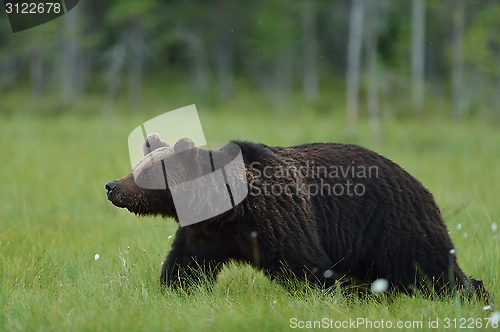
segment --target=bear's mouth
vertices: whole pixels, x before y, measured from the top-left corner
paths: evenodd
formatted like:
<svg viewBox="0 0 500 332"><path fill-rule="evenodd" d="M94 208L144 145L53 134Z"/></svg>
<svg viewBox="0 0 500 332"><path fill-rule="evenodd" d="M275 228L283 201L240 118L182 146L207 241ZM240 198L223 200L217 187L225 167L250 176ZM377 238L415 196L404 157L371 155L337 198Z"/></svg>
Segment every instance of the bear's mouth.
<svg viewBox="0 0 500 332"><path fill-rule="evenodd" d="M125 201L126 203L126 198L121 195L111 194L109 195L108 196L108 200L114 205L121 208L125 208L126 206Z"/></svg>
<svg viewBox="0 0 500 332"><path fill-rule="evenodd" d="M112 182L108 182L105 186L106 194L109 201L114 205L118 207L123 208L127 207L126 200L127 202L128 195L124 196L122 192L118 190L117 183L114 181L110 181Z"/></svg>
<svg viewBox="0 0 500 332"><path fill-rule="evenodd" d="M114 206L121 208L126 208L130 212L139 215L146 215L149 210L146 205L146 201L144 201L142 197L136 197L126 192L124 193L115 189L106 191L108 199Z"/></svg>

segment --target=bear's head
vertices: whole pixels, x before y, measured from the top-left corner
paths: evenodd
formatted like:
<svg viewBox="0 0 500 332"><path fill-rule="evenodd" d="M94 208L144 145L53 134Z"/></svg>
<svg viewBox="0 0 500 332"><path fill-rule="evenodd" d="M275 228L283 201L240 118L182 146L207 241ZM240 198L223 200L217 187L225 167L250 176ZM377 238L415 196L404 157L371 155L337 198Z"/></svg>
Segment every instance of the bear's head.
<svg viewBox="0 0 500 332"><path fill-rule="evenodd" d="M160 215L177 219L176 212L169 187L169 183L178 183L197 176L201 172L197 163L192 162L199 153L194 141L189 138L182 138L172 146L160 138L157 133L148 135L142 147L144 156L134 167L131 173L119 179L107 183L105 187L108 199L117 207L126 208L131 212L140 215Z"/></svg>
<svg viewBox="0 0 500 332"><path fill-rule="evenodd" d="M116 206L127 209L131 212L141 215L161 215L165 217L172 217L183 226L195 223L215 217L230 210L237 205L246 197L248 192L246 172L239 145L230 142L216 150L208 150L196 147L195 142L189 138L182 138L175 143L173 147L161 139L158 134L149 134L143 146L144 156L134 167L131 173L119 179L106 184L106 191L108 199Z"/></svg>

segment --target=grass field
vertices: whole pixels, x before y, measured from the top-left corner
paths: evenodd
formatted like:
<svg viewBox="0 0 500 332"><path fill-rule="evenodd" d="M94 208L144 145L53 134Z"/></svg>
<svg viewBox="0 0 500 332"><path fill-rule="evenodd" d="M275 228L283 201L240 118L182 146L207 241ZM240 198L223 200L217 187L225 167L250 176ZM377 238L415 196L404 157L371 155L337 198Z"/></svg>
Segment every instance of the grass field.
<svg viewBox="0 0 500 332"><path fill-rule="evenodd" d="M395 325L400 321L412 325L414 330L427 330L431 321L444 331L448 322L453 330L466 320L464 327L486 325L490 313L483 311L483 305L474 301L462 303L452 300L430 300L417 296L346 298L336 290L322 291L292 282L286 289L246 265L232 264L224 269L212 291L202 286L188 294L172 291L160 292L158 283L160 266L169 248L177 226L173 221L156 218L139 218L113 206L106 199L104 184L130 171L127 142L128 133L142 122L171 108L142 116L116 116L112 118L74 116L40 117L11 116L0 119L0 326L0 331L162 331L269 331L289 329L296 322L327 318L338 322L361 319L369 320L381 329L381 321ZM431 117L427 120L388 120L383 123L383 137L379 144L371 143L367 124L363 122L354 142L371 148L395 161L420 180L434 194L450 230L462 268L470 275L482 280L498 303L500 292L500 230L491 225L500 225L500 206L497 201L500 190L500 123L474 119L455 123L441 117ZM290 113L239 110L214 112L198 107L207 141L225 141L236 138L263 142L274 145L287 145L315 141L347 141L343 118L298 109Z"/></svg>

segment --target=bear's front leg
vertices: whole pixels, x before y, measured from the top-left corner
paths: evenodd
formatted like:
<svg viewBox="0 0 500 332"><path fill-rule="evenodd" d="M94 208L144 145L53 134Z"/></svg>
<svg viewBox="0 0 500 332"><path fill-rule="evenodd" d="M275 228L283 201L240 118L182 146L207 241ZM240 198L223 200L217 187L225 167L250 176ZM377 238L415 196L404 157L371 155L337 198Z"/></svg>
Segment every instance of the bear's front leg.
<svg viewBox="0 0 500 332"><path fill-rule="evenodd" d="M160 281L163 286L187 286L204 280L211 283L215 281L217 275L223 265L229 258L215 252L217 245L213 240L192 232L193 231L187 227L178 228L172 247L162 267Z"/></svg>

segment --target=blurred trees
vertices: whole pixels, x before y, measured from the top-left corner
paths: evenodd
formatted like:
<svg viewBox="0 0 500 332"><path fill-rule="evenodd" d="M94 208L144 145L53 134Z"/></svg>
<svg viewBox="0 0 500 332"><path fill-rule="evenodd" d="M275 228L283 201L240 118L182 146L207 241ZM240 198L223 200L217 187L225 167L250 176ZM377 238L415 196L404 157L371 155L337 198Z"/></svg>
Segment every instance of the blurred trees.
<svg viewBox="0 0 500 332"><path fill-rule="evenodd" d="M452 103L453 115L456 119L461 116L463 112L462 96L463 90L464 54L464 40L465 18L465 0L455 0L455 7L453 11L453 45L452 50L453 56L452 79Z"/></svg>
<svg viewBox="0 0 500 332"><path fill-rule="evenodd" d="M313 101L317 99L319 94L318 69L318 38L316 17L317 11L315 0L303 0L302 15L303 41L302 45L303 51L303 64L304 62L303 70L302 89L307 100Z"/></svg>
<svg viewBox="0 0 500 332"><path fill-rule="evenodd" d="M61 50L61 63L60 68L61 72L60 87L60 96L62 101L66 103L72 103L78 100L82 94L84 77L85 73L84 66L85 64L84 53L81 47L81 24L80 24L82 8L76 7L65 15L62 16ZM31 71L36 70L36 68L32 68ZM34 43L38 41L36 37Z"/></svg>
<svg viewBox="0 0 500 332"><path fill-rule="evenodd" d="M403 106L399 112L425 110L426 98L447 98L452 109L442 110L459 118L470 111L500 110L500 28L499 23L500 5L492 0L479 0L472 2L461 0L379 0L375 1L361 0L255 0L251 2L223 0L151 0L147 1L117 0L102 1L88 0L80 2L76 8L52 23L53 31L40 33L40 27L15 34L11 33L5 12L0 13L0 95L15 88L28 85L34 99L50 91L57 91L62 103L75 103L88 92L103 94L105 111L111 112L116 97L121 90L128 95L131 109L140 111L143 100L143 83L145 79L154 78L190 84L195 93L209 100L230 98L238 92L238 87L266 93L279 102L288 100L295 93L314 105L328 105L331 88L345 85L347 117L351 130L355 131L357 114L365 109L359 102L360 97L367 101L366 108L376 132L378 113L384 111L384 100L390 98Z"/></svg>
<svg viewBox="0 0 500 332"><path fill-rule="evenodd" d="M348 131L351 135L355 133L358 114L361 65L361 53L363 30L364 0L352 0L350 13L347 52L346 99L347 121Z"/></svg>
<svg viewBox="0 0 500 332"><path fill-rule="evenodd" d="M424 88L425 88L424 80L425 74L425 22L426 0L412 0L412 103L413 109L419 113L422 111L425 92Z"/></svg>

